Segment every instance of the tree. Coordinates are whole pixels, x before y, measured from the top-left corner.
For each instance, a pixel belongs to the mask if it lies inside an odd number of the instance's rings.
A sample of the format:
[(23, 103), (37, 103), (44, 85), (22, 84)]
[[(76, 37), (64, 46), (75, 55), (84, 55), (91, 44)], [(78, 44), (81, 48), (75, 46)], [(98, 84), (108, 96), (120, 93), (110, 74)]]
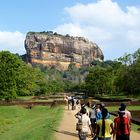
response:
[(18, 73), (17, 73), (21, 65), (22, 61), (19, 57), (7, 51), (4, 51), (0, 52), (0, 99), (4, 99), (7, 100), (12, 99), (17, 97), (16, 90), (17, 92), (16, 79), (18, 77)]
[(76, 84), (80, 84), (81, 81), (80, 76), (80, 72), (78, 68), (76, 67), (75, 63), (70, 63), (72, 64), (69, 64), (67, 72), (67, 79), (71, 81), (71, 82)]
[(132, 95), (140, 93), (140, 87), (139, 89), (140, 85), (139, 83), (140, 75), (139, 77), (140, 73), (140, 51), (139, 49), (133, 54), (125, 55), (125, 57), (122, 57), (122, 61), (124, 65), (123, 65), (117, 70), (115, 82), (116, 86), (118, 90), (118, 92), (121, 92), (127, 94)]
[(102, 95), (103, 93), (107, 93), (108, 92), (108, 88), (109, 84), (108, 85), (109, 79), (109, 77), (108, 77), (106, 69), (99, 67), (95, 67), (91, 69), (85, 80), (86, 86), (86, 87), (88, 94), (93, 95), (99, 94)]
[(43, 75), (43, 73), (39, 70), (41, 69), (36, 68), (32, 68), (32, 66), (28, 65), (24, 63), (23, 63), (20, 68), (18, 72), (19, 74), (19, 78), (18, 76), (16, 80), (17, 86), (17, 94), (20, 96), (27, 96), (37, 94), (45, 94), (45, 90), (46, 82), (45, 75)]
[(130, 54), (125, 53), (123, 57), (118, 58), (118, 61), (121, 62), (123, 63), (121, 64), (127, 65), (131, 65), (133, 60), (132, 59), (132, 55)]
[(23, 62), (19, 56), (11, 53), (7, 51), (4, 51), (0, 52), (0, 99), (3, 99), (8, 100), (16, 98), (18, 96), (24, 96), (33, 95), (37, 93), (40, 94), (45, 94), (46, 92), (46, 81), (45, 76), (40, 70), (36, 68), (32, 68), (32, 66), (30, 65), (28, 65), (24, 62)]
[(140, 49), (139, 49), (132, 54), (133, 60), (134, 63), (138, 61), (140, 61)]

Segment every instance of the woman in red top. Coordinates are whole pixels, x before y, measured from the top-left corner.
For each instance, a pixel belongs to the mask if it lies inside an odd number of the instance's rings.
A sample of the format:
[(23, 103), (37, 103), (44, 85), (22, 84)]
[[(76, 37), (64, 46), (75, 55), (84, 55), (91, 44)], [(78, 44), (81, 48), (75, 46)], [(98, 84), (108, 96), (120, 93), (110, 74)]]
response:
[(118, 117), (114, 119), (114, 137), (116, 133), (116, 140), (130, 140), (130, 131), (129, 124), (129, 120), (125, 115), (125, 111), (120, 108), (119, 109), (118, 114), (120, 115)]

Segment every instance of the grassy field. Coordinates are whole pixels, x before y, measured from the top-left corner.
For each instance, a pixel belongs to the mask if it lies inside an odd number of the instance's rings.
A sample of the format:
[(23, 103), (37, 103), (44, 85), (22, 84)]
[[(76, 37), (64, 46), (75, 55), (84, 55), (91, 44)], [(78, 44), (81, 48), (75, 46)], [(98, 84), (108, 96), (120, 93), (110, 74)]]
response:
[[(140, 94), (136, 96), (132, 95), (131, 95), (117, 94), (115, 95), (102, 95), (102, 100), (103, 99), (130, 99), (134, 101), (140, 100)], [(97, 97), (101, 97), (100, 95), (98, 96), (97, 94)]]
[(54, 132), (59, 123), (63, 113), (63, 106), (49, 109), (51, 108), (44, 106), (35, 106), (31, 109), (27, 109), (21, 106), (0, 106), (0, 140), (54, 140), (53, 135)]
[[(111, 107), (107, 107), (109, 111), (118, 111), (119, 106), (109, 106)], [(140, 110), (140, 106), (127, 106), (127, 109), (130, 110)]]

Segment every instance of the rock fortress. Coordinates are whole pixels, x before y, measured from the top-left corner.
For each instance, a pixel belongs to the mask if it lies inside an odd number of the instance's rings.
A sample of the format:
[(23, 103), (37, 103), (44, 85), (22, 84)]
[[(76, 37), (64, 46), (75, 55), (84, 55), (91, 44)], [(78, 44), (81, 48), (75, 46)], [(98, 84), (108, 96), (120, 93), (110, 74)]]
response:
[(57, 34), (56, 31), (54, 34), (52, 31), (48, 31), (46, 32), (28, 32), (26, 36), (25, 42), (26, 56), (26, 61), (34, 66), (35, 65), (50, 66), (54, 66), (59, 69), (64, 70), (66, 70), (68, 68), (69, 64), (74, 63), (77, 68), (79, 68), (82, 66), (90, 65), (90, 64), (93, 60), (97, 60), (102, 61), (104, 58), (104, 56), (101, 50), (96, 43), (94, 43), (83, 37), (77, 37), (69, 36), (68, 34), (64, 36), (64, 35)]

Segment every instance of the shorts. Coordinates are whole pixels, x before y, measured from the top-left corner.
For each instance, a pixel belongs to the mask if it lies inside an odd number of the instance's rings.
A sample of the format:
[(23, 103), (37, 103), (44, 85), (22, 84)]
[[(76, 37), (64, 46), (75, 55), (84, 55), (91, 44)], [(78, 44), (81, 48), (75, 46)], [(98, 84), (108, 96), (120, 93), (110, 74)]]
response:
[[(98, 140), (111, 140), (111, 137), (103, 138), (98, 137)], [(123, 139), (122, 138), (122, 140), (123, 140)]]
[(79, 140), (86, 140), (87, 134), (87, 132), (80, 132), (78, 133), (79, 137)]

